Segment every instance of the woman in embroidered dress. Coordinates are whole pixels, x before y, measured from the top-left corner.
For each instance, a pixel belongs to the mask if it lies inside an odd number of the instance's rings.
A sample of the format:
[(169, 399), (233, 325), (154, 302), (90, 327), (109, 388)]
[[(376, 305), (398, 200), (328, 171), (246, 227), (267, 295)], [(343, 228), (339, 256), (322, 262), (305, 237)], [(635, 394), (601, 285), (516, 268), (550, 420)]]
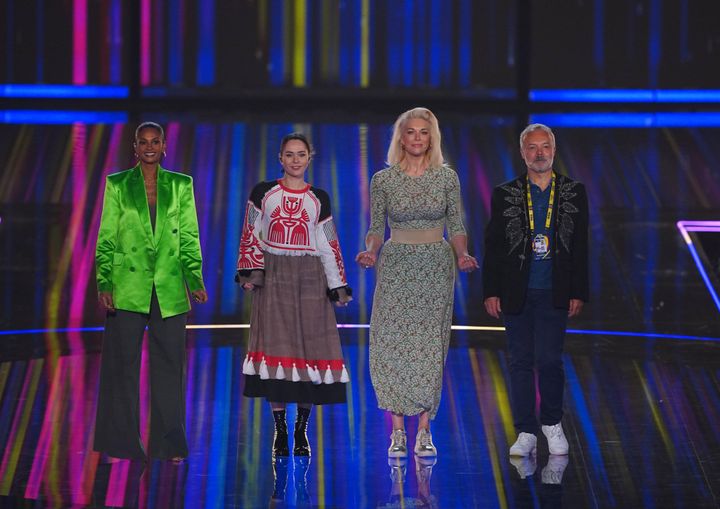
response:
[(249, 345), (243, 368), (245, 378), (244, 395), (248, 397), (263, 397), (271, 403), (275, 425), (273, 457), (289, 455), (285, 408), (287, 403), (298, 403), (297, 419), (295, 423), (293, 455), (310, 456), (310, 448), (307, 437), (308, 418), (313, 404), (345, 403), (348, 374), (344, 363), (332, 303), (342, 307), (352, 300), (327, 193), (305, 182), (305, 174), (313, 153), (310, 143), (302, 133), (292, 133), (282, 139), (279, 156), (284, 176), (277, 180), (257, 184), (252, 191), (247, 206), (239, 252), (236, 281), (253, 294)]
[[(467, 239), (463, 223), (459, 181), (456, 172), (445, 164), (441, 150), (441, 136), (437, 120), (432, 112), (424, 108), (415, 108), (404, 113), (396, 120), (387, 158), (390, 167), (375, 174), (371, 181), (371, 225), (366, 237), (366, 250), (359, 253), (355, 259), (365, 268), (374, 267), (384, 240), (386, 217), (391, 230), (391, 237), (384, 245), (379, 261), (370, 330), (370, 372), (379, 407), (391, 412), (393, 427), (388, 457), (399, 458), (408, 456), (404, 415), (420, 415), (414, 451), (418, 456), (437, 456), (430, 432), (430, 420), (435, 417), (440, 401), (443, 371), (449, 343), (452, 317), (455, 263), (460, 270), (468, 272), (478, 268), (477, 260), (467, 253)], [(446, 227), (449, 243), (442, 237)]]

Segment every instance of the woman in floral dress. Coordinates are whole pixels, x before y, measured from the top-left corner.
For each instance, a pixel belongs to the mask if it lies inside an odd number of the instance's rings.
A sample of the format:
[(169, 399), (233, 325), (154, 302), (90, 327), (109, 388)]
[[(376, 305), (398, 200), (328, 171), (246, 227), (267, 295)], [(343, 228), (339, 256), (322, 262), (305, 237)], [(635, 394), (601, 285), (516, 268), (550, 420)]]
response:
[[(430, 420), (435, 417), (440, 401), (444, 366), (449, 344), (452, 317), (455, 268), (468, 272), (478, 268), (477, 260), (467, 253), (467, 239), (463, 224), (459, 181), (456, 172), (444, 163), (439, 126), (435, 114), (424, 108), (415, 108), (404, 113), (396, 120), (387, 158), (389, 167), (375, 174), (371, 182), (371, 225), (366, 237), (366, 250), (359, 253), (355, 259), (366, 269), (379, 263), (370, 328), (370, 372), (379, 407), (392, 413), (393, 430), (388, 456), (399, 459), (408, 456), (404, 416), (419, 415), (419, 420), (414, 452), (419, 456), (437, 456), (430, 431)], [(386, 218), (391, 230), (390, 238), (383, 246)], [(449, 243), (442, 237), (446, 228)]]

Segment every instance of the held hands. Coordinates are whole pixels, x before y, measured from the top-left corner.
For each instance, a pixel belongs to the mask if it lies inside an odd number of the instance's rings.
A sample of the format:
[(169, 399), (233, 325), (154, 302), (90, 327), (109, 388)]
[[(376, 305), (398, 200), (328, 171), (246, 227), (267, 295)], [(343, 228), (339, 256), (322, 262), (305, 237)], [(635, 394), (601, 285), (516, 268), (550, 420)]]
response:
[(459, 270), (463, 272), (471, 272), (479, 268), (479, 265), (476, 259), (472, 256), (466, 253), (467, 254), (462, 255), (457, 258), (457, 265)]
[(100, 303), (103, 308), (108, 311), (114, 313), (116, 310), (114, 306), (113, 298), (112, 296), (112, 292), (98, 292), (98, 298)]
[(499, 319), (502, 311), (499, 297), (489, 297), (485, 299), (484, 304), (487, 313), (494, 318)]
[(196, 290), (192, 292), (191, 293), (194, 301), (201, 304), (207, 302), (208, 298), (208, 296), (206, 290), (202, 289), (198, 290)]
[(570, 318), (579, 315), (582, 310), (584, 302), (579, 299), (570, 299), (569, 303), (569, 307), (568, 316)]
[(356, 262), (366, 269), (370, 268), (374, 266), (377, 260), (377, 255), (371, 251), (367, 250), (359, 253), (355, 258)]

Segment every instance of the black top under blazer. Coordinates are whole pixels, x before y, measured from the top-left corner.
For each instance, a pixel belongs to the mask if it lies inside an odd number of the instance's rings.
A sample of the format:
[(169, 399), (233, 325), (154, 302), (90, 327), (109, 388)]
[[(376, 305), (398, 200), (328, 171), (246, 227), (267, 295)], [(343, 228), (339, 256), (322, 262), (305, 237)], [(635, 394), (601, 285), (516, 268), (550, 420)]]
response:
[[(532, 242), (528, 219), (528, 208), (526, 192), (527, 178), (526, 174), (494, 188), (491, 203), (491, 217), (485, 232), (485, 254), (483, 262), (483, 280), (484, 298), (500, 296), (502, 312), (507, 313), (519, 313), (523, 307), (528, 287), (532, 255)], [(552, 291), (554, 307), (568, 309), (570, 298), (588, 302), (588, 205), (586, 190), (582, 184), (563, 175), (556, 175), (556, 191), (552, 218), (554, 230), (552, 268)]]

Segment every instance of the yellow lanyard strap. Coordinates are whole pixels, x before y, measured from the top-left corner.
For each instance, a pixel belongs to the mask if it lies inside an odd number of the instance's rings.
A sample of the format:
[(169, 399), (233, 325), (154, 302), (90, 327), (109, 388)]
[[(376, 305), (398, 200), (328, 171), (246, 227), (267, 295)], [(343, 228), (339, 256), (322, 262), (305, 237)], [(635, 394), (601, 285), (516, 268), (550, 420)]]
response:
[[(553, 171), (552, 178), (551, 188), (545, 225), (545, 231), (549, 230), (551, 223), (552, 213), (554, 201), (555, 189), (555, 175)], [(529, 227), (532, 235), (535, 231), (534, 222), (534, 213), (530, 187), (530, 181), (528, 176), (527, 185), (527, 195)]]

